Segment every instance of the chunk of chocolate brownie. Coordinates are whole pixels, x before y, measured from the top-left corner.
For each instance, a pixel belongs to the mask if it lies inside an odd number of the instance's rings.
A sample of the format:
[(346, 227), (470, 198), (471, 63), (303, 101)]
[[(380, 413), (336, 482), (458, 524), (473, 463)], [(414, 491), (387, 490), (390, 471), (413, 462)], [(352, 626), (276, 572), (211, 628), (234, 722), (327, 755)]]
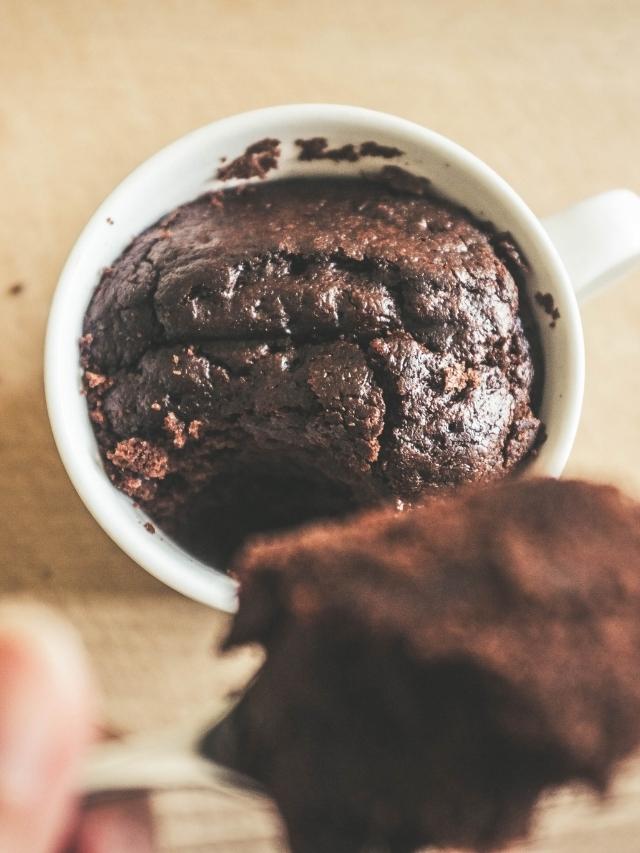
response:
[(288, 824), (295, 853), (354, 853), (365, 850), (409, 851), (426, 844), (483, 851), (497, 849), (528, 832), (534, 805), (545, 790), (576, 780), (603, 792), (618, 762), (640, 743), (640, 507), (610, 488), (582, 483), (517, 479), (432, 498), (422, 507), (402, 513), (375, 510), (342, 523), (321, 524), (252, 544), (234, 564), (241, 582), (240, 607), (226, 646), (258, 641), (267, 648), (267, 662), (235, 713), (238, 768), (263, 781), (274, 796)]

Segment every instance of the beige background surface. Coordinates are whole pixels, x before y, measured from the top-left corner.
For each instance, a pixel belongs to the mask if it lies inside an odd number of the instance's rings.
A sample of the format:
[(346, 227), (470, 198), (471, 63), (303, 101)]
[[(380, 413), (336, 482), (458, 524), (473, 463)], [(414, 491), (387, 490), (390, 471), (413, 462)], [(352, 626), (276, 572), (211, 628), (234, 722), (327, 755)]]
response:
[[(171, 593), (133, 564), (103, 534), (77, 499), (57, 458), (47, 423), (42, 394), (42, 343), (48, 307), (61, 266), (77, 234), (101, 199), (139, 162), (184, 132), (225, 115), (268, 104), (309, 101), (352, 103), (397, 113), (444, 133), (471, 149), (511, 182), (538, 214), (544, 215), (592, 193), (621, 185), (640, 190), (640, 2), (636, 0), (459, 0), (455, 3), (420, 0), (327, 0), (317, 3), (289, 0), (41, 0), (0, 0), (0, 594), (34, 596), (60, 607), (80, 628), (92, 655), (104, 694), (105, 717), (113, 726), (127, 730), (163, 723), (205, 706), (212, 694), (243, 678), (253, 665), (248, 658), (217, 659), (210, 650), (225, 629), (226, 618)], [(638, 449), (640, 413), (640, 274), (634, 274), (584, 307), (588, 368), (584, 414), (569, 472), (616, 482), (640, 496)], [(266, 823), (249, 819), (241, 808), (213, 820), (200, 815), (210, 804), (183, 797), (161, 805), (164, 851), (270, 850)], [(637, 838), (621, 840), (610, 848), (622, 853), (637, 849)], [(568, 849), (591, 850), (584, 838)], [(10, 295), (11, 284), (23, 283), (22, 293)]]

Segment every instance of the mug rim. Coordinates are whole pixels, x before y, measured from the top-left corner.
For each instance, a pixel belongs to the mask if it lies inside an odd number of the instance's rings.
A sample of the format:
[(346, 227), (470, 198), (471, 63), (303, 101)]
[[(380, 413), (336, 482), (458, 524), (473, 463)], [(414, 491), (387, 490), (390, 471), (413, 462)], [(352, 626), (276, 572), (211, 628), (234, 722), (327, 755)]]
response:
[(563, 262), (542, 224), (514, 189), (487, 164), (448, 137), (403, 118), (366, 108), (332, 104), (286, 104), (236, 114), (205, 125), (186, 134), (145, 160), (120, 182), (94, 212), (76, 240), (59, 277), (50, 308), (45, 345), (45, 392), (49, 417), (59, 455), (76, 491), (91, 514), (117, 545), (143, 568), (167, 585), (193, 599), (228, 612), (236, 610), (237, 583), (227, 575), (201, 562), (163, 536), (150, 536), (141, 523), (135, 523), (124, 506), (132, 501), (113, 487), (97, 458), (90, 461), (77, 451), (80, 435), (98, 450), (84, 399), (84, 422), (77, 418), (80, 375), (78, 341), (70, 331), (79, 314), (80, 324), (86, 310), (85, 291), (74, 288), (76, 269), (97, 238), (97, 228), (102, 226), (110, 208), (156, 171), (170, 166), (172, 160), (198, 148), (214, 135), (250, 132), (254, 141), (264, 135), (260, 128), (276, 121), (283, 125), (306, 118), (377, 133), (399, 136), (415, 145), (442, 154), (461, 171), (467, 172), (498, 196), (534, 242), (546, 270), (562, 297), (562, 320), (566, 327), (568, 347), (564, 384), (563, 419), (548, 431), (551, 435), (537, 457), (525, 470), (524, 475), (560, 476), (573, 445), (581, 412), (584, 383), (584, 347), (582, 327), (576, 297)]

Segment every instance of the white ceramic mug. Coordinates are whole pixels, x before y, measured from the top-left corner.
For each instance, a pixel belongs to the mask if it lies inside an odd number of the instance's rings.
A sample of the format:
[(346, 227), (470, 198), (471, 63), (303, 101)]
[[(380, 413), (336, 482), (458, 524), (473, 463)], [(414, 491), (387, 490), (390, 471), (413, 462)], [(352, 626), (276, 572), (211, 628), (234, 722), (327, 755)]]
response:
[(192, 132), (150, 158), (120, 184), (93, 215), (74, 246), (61, 275), (50, 312), (45, 354), (45, 381), (49, 415), (58, 449), (72, 482), (89, 510), (114, 541), (134, 560), (166, 584), (192, 598), (227, 611), (236, 609), (236, 585), (228, 576), (196, 560), (159, 531), (153, 536), (143, 526), (148, 517), (125, 496), (114, 488), (104, 473), (81, 388), (78, 345), (84, 313), (103, 268), (111, 264), (133, 237), (171, 209), (220, 184), (213, 177), (222, 157), (235, 158), (250, 144), (267, 136), (282, 140), (280, 164), (266, 179), (314, 174), (352, 174), (380, 168), (381, 161), (363, 159), (357, 163), (299, 162), (295, 139), (325, 136), (332, 147), (371, 140), (403, 150), (403, 156), (390, 161), (430, 180), (435, 189), (497, 227), (512, 234), (530, 264), (529, 293), (550, 293), (561, 317), (552, 329), (548, 317), (532, 298), (540, 328), (545, 364), (543, 399), (540, 413), (549, 437), (526, 470), (526, 475), (560, 476), (572, 447), (582, 405), (584, 374), (583, 335), (577, 300), (640, 260), (640, 197), (627, 190), (616, 190), (599, 195), (541, 222), (507, 183), (469, 152), (438, 134), (400, 118), (360, 108), (310, 104), (268, 108), (224, 119)]

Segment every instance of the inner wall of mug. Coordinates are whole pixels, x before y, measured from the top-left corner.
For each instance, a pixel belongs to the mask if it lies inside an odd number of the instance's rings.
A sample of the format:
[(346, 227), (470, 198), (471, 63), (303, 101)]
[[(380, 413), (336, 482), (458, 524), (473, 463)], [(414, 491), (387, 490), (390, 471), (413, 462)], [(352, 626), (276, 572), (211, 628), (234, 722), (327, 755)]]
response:
[[(436, 192), (469, 209), (475, 215), (512, 234), (530, 265), (527, 287), (540, 332), (544, 361), (543, 393), (540, 414), (549, 436), (539, 453), (523, 470), (532, 474), (559, 475), (573, 438), (571, 420), (576, 414), (576, 395), (571, 396), (571, 381), (580, 385), (579, 324), (562, 268), (554, 265), (538, 222), (508, 186), (467, 152), (439, 136), (399, 119), (349, 107), (280, 107), (237, 116), (196, 131), (148, 160), (122, 183), (100, 207), (81, 236), (65, 267), (52, 310), (47, 346), (47, 395), (51, 420), (60, 453), (77, 490), (100, 524), (131, 557), (166, 583), (204, 602), (230, 610), (234, 608), (235, 583), (192, 557), (160, 532), (153, 537), (142, 527), (147, 517), (110, 484), (103, 470), (81, 389), (77, 342), (81, 334), (84, 313), (103, 268), (111, 264), (134, 236), (174, 207), (222, 184), (214, 178), (222, 158), (230, 159), (242, 153), (249, 144), (268, 136), (281, 140), (279, 167), (268, 174), (267, 181), (296, 176), (353, 175), (375, 171), (391, 163), (430, 180)], [(331, 147), (372, 141), (401, 148), (403, 155), (392, 160), (365, 158), (357, 162), (299, 161), (295, 139), (326, 136)], [(534, 305), (535, 292), (551, 293), (562, 317), (551, 330), (548, 316)]]

